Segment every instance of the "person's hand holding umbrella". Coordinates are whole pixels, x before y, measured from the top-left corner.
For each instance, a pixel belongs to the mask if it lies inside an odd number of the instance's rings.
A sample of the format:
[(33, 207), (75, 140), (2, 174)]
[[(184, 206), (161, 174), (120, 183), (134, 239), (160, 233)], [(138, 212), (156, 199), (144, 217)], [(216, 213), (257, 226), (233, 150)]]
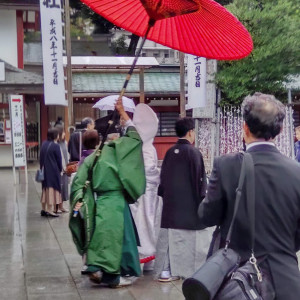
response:
[(119, 97), (115, 105), (115, 108), (118, 112), (120, 116), (120, 120), (125, 122), (129, 120), (130, 119), (128, 115), (123, 106), (122, 98), (120, 97)]

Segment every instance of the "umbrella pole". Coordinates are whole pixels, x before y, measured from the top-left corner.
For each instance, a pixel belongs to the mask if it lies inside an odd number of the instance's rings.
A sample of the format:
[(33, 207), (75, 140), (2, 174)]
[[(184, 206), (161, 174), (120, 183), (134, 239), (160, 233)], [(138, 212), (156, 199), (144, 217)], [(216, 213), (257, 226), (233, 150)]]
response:
[[(150, 30), (154, 25), (155, 24), (155, 20), (150, 20), (148, 26), (147, 30), (140, 46), (137, 52), (132, 65), (128, 73), (119, 97), (119, 99), (122, 99), (123, 94), (124, 95), (125, 91), (134, 69), (136, 65), (137, 61), (142, 49), (145, 42), (148, 34)], [(93, 164), (89, 172), (93, 172), (92, 171), (95, 165), (101, 154), (101, 152), (104, 146), (109, 130), (114, 123), (115, 123), (116, 119), (118, 113), (117, 113), (116, 109), (115, 109), (110, 120), (108, 122), (106, 130), (104, 135), (103, 138), (98, 146), (95, 151), (96, 152), (96, 156), (93, 162)], [(73, 211), (73, 217), (77, 217), (78, 213), (79, 212)], [(87, 188), (90, 183), (87, 179), (85, 187)], [(78, 201), (82, 203), (82, 199)]]
[(123, 96), (125, 92), (130, 79), (139, 57), (145, 42), (149, 33), (150, 29), (154, 26), (155, 22), (155, 20), (150, 20), (148, 24), (148, 27), (144, 37), (143, 38), (140, 46), (135, 56), (134, 60), (128, 73), (125, 81), (123, 87), (119, 96), (119, 100)]
[[(141, 44), (136, 54), (133, 62), (128, 73), (127, 74), (124, 84), (119, 96), (119, 99), (123, 99), (122, 98), (126, 90), (127, 86), (132, 74), (145, 42), (149, 33), (150, 29), (154, 26), (155, 22), (155, 20), (150, 20), (148, 24), (148, 27), (146, 31), (145, 35), (142, 40)], [(107, 135), (111, 126), (114, 124), (117, 116), (117, 112), (115, 109), (112, 115), (111, 120), (108, 121), (108, 124), (104, 135), (99, 147), (100, 151), (101, 151), (107, 138)]]
[[(148, 27), (146, 31), (145, 35), (142, 40), (141, 44), (135, 56), (134, 60), (128, 73), (122, 89), (118, 99), (122, 99), (123, 96), (126, 90), (127, 86), (132, 74), (137, 62), (139, 56), (149, 33), (150, 29), (154, 26), (155, 22), (155, 20), (149, 20)], [(109, 119), (105, 134), (96, 151), (98, 151), (100, 156), (100, 154), (102, 149), (103, 149), (105, 141), (106, 141), (109, 130), (114, 123), (115, 123), (116, 119), (118, 113), (117, 113), (116, 109), (115, 109), (110, 120)]]

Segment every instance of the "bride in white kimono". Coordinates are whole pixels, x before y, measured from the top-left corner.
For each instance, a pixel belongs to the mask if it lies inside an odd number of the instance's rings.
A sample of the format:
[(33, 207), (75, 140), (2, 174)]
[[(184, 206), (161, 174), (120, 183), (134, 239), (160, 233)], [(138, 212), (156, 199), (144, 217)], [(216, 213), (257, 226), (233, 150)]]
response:
[(151, 269), (154, 261), (151, 261), (155, 255), (158, 235), (160, 227), (162, 204), (162, 199), (157, 195), (157, 191), (160, 179), (160, 172), (157, 166), (157, 155), (156, 150), (153, 145), (154, 138), (158, 129), (158, 118), (152, 109), (147, 104), (140, 104), (136, 106), (133, 122), (143, 142), (142, 152), (143, 152), (146, 180), (146, 190), (144, 195), (140, 197), (136, 203), (130, 206), (133, 217), (136, 224), (141, 246), (138, 248), (140, 259), (143, 261), (150, 261), (144, 265), (144, 269)]

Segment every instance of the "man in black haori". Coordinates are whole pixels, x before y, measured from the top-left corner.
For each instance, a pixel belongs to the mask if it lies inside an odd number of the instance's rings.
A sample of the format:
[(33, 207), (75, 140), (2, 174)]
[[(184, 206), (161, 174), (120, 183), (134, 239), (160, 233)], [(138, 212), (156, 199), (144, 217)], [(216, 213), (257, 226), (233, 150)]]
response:
[(192, 275), (201, 265), (205, 261), (211, 235), (209, 230), (202, 230), (197, 213), (198, 207), (201, 201), (205, 197), (206, 187), (206, 177), (204, 164), (202, 156), (199, 150), (192, 145), (195, 139), (194, 122), (192, 118), (182, 118), (177, 121), (175, 127), (177, 136), (179, 137), (178, 142), (171, 148), (167, 152), (163, 162), (161, 173), (161, 182), (158, 190), (158, 194), (163, 197), (163, 209), (162, 214), (161, 227), (158, 239), (155, 265), (154, 270), (154, 276), (163, 282), (167, 282)]

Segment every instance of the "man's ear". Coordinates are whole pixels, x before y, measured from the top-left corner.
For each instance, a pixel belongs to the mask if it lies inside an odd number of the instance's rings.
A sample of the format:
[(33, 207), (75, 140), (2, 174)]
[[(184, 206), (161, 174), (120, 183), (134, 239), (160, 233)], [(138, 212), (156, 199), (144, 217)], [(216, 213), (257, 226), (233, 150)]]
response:
[(245, 121), (243, 123), (243, 137), (246, 144), (249, 142), (249, 138), (251, 135), (250, 129), (249, 128)]
[(250, 132), (250, 130), (248, 126), (245, 121), (243, 122), (243, 126), (244, 134), (247, 136), (249, 136)]

